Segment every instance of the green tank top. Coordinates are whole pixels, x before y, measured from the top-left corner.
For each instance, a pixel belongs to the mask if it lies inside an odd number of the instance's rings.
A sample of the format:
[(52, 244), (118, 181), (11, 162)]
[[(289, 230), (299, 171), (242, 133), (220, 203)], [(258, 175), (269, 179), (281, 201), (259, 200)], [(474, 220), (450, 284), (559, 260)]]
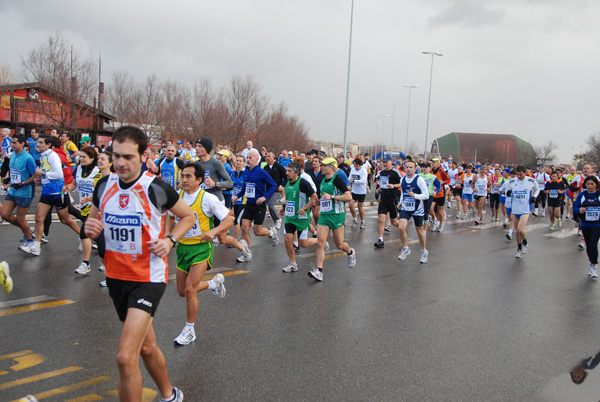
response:
[[(327, 200), (321, 199), (320, 214), (345, 214), (345, 203), (341, 201), (335, 200)], [(337, 174), (336, 172), (330, 180), (323, 178), (320, 184), (320, 190), (321, 194), (327, 193), (331, 195), (342, 195), (338, 188), (333, 183)]]
[(435, 179), (438, 177), (433, 174), (428, 174), (420, 173), (419, 176), (423, 177), (423, 178), (428, 186), (429, 195), (430, 197), (434, 195), (434, 187)]
[(285, 222), (293, 224), (301, 231), (308, 229), (310, 225), (310, 209), (303, 215), (298, 215), (298, 211), (304, 207), (307, 203), (307, 194), (300, 191), (299, 186), (302, 178), (298, 178), (294, 184), (292, 184), (288, 181), (285, 188), (286, 202), (284, 213), (285, 217)]

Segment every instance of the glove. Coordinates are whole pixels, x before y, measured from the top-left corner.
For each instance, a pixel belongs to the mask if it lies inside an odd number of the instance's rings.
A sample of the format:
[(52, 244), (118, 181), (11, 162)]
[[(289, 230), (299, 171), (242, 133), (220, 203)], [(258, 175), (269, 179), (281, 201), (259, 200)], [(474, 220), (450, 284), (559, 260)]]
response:
[(506, 193), (506, 196), (511, 197), (512, 195), (512, 190), (508, 190)]
[(12, 184), (11, 187), (13, 187), (15, 189), (19, 189), (23, 187), (24, 185), (23, 181), (18, 183)]

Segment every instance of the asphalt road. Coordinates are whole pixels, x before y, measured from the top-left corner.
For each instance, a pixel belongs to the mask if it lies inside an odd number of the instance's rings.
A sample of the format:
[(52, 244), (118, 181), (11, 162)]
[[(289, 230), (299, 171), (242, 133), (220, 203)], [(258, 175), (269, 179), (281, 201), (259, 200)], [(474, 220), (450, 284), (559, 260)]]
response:
[[(346, 240), (358, 251), (356, 268), (348, 269), (346, 256), (332, 248), (324, 265), (325, 282), (317, 283), (306, 275), (314, 258), (314, 249), (302, 249), (298, 255), (299, 273), (281, 273), (288, 260), (282, 243), (273, 249), (266, 238), (252, 240), (253, 259), (250, 263), (236, 264), (237, 251), (217, 245), (212, 273), (224, 272), (227, 297), (220, 300), (207, 291), (199, 294), (201, 308), (196, 324), (197, 342), (183, 348), (172, 345), (185, 323), (185, 301), (177, 295), (175, 281), (170, 282), (155, 319), (155, 330), (166, 359), (172, 383), (183, 390), (187, 401), (439, 401), (504, 400), (529, 401), (598, 400), (600, 395), (599, 374), (592, 369), (582, 386), (571, 383), (568, 371), (581, 360), (599, 352), (600, 282), (587, 278), (587, 256), (576, 247), (579, 239), (568, 220), (557, 232), (550, 232), (548, 219), (532, 219), (529, 225), (529, 253), (521, 260), (515, 259), (516, 243), (507, 241), (500, 224), (475, 225), (450, 218), (445, 233), (428, 233), (429, 263), (420, 265), (414, 226), (409, 226), (412, 254), (404, 261), (396, 260), (400, 250), (398, 231), (387, 234), (385, 249), (375, 249), (377, 216), (375, 208), (368, 209), (366, 230), (346, 227)], [(17, 250), (20, 231), (9, 225), (0, 225), (0, 259), (9, 262), (15, 287), (11, 294), (0, 293), (0, 401), (12, 401), (30, 393), (44, 401), (75, 401), (116, 400), (118, 377), (115, 356), (121, 326), (105, 289), (97, 286), (102, 277), (96, 252), (92, 253), (92, 273), (84, 278), (73, 273), (81, 259), (75, 234), (59, 223), (53, 223), (49, 245), (42, 245), (42, 254), (36, 258)], [(144, 369), (145, 401), (159, 400), (154, 384)], [(170, 272), (174, 275), (175, 253), (170, 254)]]

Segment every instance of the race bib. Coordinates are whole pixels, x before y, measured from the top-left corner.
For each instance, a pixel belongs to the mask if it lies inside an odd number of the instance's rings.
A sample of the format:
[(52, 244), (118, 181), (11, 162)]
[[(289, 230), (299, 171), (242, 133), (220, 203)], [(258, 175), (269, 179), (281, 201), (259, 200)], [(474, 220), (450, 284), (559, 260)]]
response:
[(517, 202), (522, 202), (520, 203), (527, 202), (527, 192), (515, 192), (514, 196), (514, 200)]
[(204, 179), (202, 183), (200, 184), (199, 188), (203, 190), (205, 190), (209, 188), (210, 187), (207, 187), (205, 183), (206, 183), (206, 179), (210, 177), (210, 172), (206, 171), (205, 171), (204, 175)]
[(251, 198), (255, 198), (255, 193), (256, 195), (255, 188), (255, 183), (246, 183), (246, 185), (245, 196), (250, 199)]
[(389, 184), (389, 176), (381, 176), (380, 179), (380, 187), (383, 188), (387, 188), (387, 187)]
[(599, 221), (600, 219), (600, 207), (588, 207), (586, 208), (585, 217), (587, 222), (592, 222)]
[(485, 193), (487, 188), (486, 185), (478, 185), (478, 192), (483, 193), (484, 191)]
[(402, 205), (402, 209), (406, 211), (415, 211), (415, 199), (411, 197), (404, 197), (403, 200)]
[(321, 199), (320, 204), (320, 212), (330, 212), (334, 209), (333, 208), (332, 200), (329, 200)]
[[(182, 237), (185, 238), (189, 238), (200, 237), (202, 234), (199, 221), (198, 218), (197, 213), (194, 213), (195, 217), (195, 223), (193, 227)], [(177, 218), (177, 221), (179, 221), (179, 218)]]
[(162, 180), (171, 186), (173, 186), (173, 177), (170, 173), (166, 172), (164, 172), (161, 176)]
[(550, 190), (549, 191), (549, 197), (552, 198), (558, 198), (559, 194), (557, 189), (552, 189)]
[(240, 193), (241, 193), (242, 187), (238, 185), (234, 185), (232, 191), (233, 189), (233, 194), (234, 196), (239, 197)]
[(352, 179), (355, 181), (360, 180), (360, 175), (352, 175)]
[(105, 213), (104, 220), (104, 228), (106, 243), (106, 249), (124, 254), (142, 254), (142, 219), (140, 215), (116, 215)]
[(12, 184), (16, 184), (21, 182), (21, 173), (20, 169), (14, 168), (10, 168), (10, 181)]
[(285, 211), (285, 216), (288, 217), (294, 217), (295, 215), (295, 202), (293, 201), (288, 201), (286, 202)]

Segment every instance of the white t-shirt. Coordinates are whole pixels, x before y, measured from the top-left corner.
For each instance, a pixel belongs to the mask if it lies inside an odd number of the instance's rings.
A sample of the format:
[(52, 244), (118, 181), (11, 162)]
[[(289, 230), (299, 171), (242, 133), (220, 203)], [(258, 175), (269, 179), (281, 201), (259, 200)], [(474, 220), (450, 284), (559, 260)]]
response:
[(362, 166), (358, 171), (353, 164), (349, 173), (349, 179), (353, 179), (351, 193), (361, 195), (367, 194), (367, 178), (368, 174), (366, 169)]

